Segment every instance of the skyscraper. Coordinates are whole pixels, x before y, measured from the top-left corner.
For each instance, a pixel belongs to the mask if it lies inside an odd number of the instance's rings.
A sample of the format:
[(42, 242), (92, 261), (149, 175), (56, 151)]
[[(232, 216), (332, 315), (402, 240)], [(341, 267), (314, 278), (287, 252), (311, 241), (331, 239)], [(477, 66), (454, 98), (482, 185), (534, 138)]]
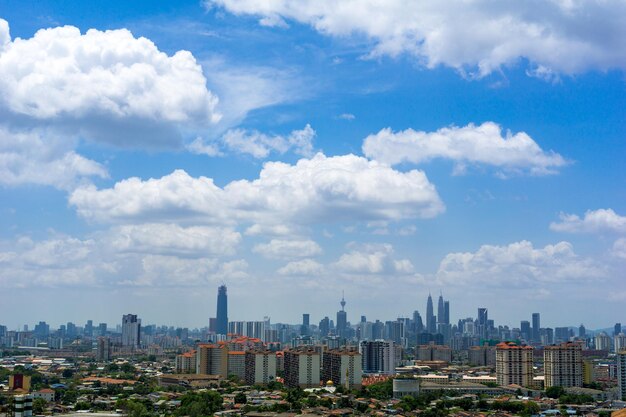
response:
[(539, 342), (541, 341), (540, 332), (540, 313), (533, 313), (532, 316), (532, 336), (531, 338), (533, 342)]
[(626, 400), (626, 350), (617, 353), (617, 375), (619, 394), (621, 400)]
[(442, 295), (440, 292), (440, 295), (438, 299), (438, 304), (437, 323), (444, 323), (445, 317), (445, 313), (444, 300)]
[(141, 321), (136, 315), (132, 314), (123, 315), (122, 322), (122, 346), (134, 348), (139, 348), (141, 341)]
[(498, 385), (503, 386), (514, 384), (526, 387), (531, 385), (533, 378), (533, 351), (532, 347), (526, 346), (519, 346), (513, 343), (507, 343), (503, 342), (496, 346), (496, 375)]
[(478, 335), (482, 338), (486, 338), (487, 336), (488, 318), (488, 309), (486, 308), (478, 308), (478, 312), (477, 323), (478, 326), (477, 331)]
[(347, 328), (347, 314), (345, 311), (346, 302), (342, 294), (342, 299), (340, 303), (341, 307), (341, 310), (337, 312), (337, 323), (336, 325), (337, 335), (341, 337), (345, 337)]
[(444, 318), (443, 323), (447, 325), (448, 324), (450, 324), (450, 302), (448, 301), (444, 301)]
[(307, 313), (303, 313), (303, 317), (302, 322), (300, 334), (304, 336), (308, 335), (309, 333), (310, 319), (310, 315)]
[(563, 343), (559, 345), (544, 346), (544, 360), (545, 388), (556, 386), (565, 387), (581, 387), (583, 384), (583, 373), (582, 346), (578, 343)]
[(217, 303), (216, 326), (216, 333), (222, 335), (226, 335), (228, 331), (228, 318), (227, 295), (227, 288), (224, 284), (218, 287)]
[(427, 301), (426, 318), (426, 327), (428, 332), (432, 333), (436, 333), (436, 318), (434, 315), (433, 303), (432, 298), (430, 293), (429, 293)]

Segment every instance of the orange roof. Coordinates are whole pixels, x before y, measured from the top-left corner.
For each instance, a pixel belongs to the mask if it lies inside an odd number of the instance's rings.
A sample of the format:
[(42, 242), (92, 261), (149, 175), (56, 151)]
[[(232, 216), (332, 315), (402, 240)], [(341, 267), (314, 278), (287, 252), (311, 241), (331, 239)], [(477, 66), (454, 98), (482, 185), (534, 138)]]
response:
[(228, 354), (231, 355), (243, 355), (246, 353), (243, 351), (229, 351)]

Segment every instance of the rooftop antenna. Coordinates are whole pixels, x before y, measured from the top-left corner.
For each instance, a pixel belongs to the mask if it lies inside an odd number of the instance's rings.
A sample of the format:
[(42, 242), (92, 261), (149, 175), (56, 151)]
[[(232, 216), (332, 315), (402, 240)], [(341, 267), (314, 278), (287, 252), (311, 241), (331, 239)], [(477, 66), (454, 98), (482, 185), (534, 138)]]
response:
[(344, 298), (344, 292), (342, 289), (342, 299), (340, 303), (342, 308), (342, 311), (344, 311), (344, 308), (346, 304), (346, 302)]

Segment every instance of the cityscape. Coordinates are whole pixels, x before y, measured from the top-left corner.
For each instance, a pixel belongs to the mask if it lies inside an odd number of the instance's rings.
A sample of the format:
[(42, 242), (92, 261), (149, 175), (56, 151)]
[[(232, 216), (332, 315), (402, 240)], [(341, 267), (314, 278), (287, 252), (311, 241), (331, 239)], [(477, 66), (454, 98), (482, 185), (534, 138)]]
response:
[(626, 0), (90, 0), (0, 0), (0, 417), (626, 417)]

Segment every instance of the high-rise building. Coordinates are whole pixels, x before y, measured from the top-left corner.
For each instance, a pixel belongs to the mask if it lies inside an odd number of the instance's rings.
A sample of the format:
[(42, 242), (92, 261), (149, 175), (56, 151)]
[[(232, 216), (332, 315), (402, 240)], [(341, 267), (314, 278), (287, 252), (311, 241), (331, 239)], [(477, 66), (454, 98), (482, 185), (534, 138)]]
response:
[(519, 346), (511, 342), (503, 342), (496, 345), (496, 376), (498, 385), (503, 386), (514, 384), (526, 387), (531, 385), (533, 378), (533, 348), (529, 346)]
[(600, 350), (610, 351), (611, 349), (611, 338), (604, 332), (599, 332), (595, 337), (595, 349)]
[(193, 350), (177, 355), (175, 359), (175, 367), (176, 373), (195, 373), (197, 368), (196, 364), (197, 356), (197, 351)]
[(337, 312), (336, 334), (341, 337), (346, 337), (347, 333), (347, 314), (345, 311), (345, 307), (346, 303), (345, 299), (342, 294), (342, 299), (340, 303), (341, 307), (341, 310)]
[(615, 336), (613, 340), (614, 342), (614, 350), (615, 352), (619, 352), (626, 349), (626, 335), (622, 332)]
[(302, 315), (302, 322), (300, 334), (304, 336), (308, 335), (309, 333), (310, 320), (310, 316), (307, 312)]
[(555, 343), (560, 343), (569, 341), (570, 333), (569, 327), (556, 327), (554, 330)]
[(123, 315), (122, 322), (122, 337), (121, 341), (123, 347), (139, 348), (141, 341), (141, 321), (136, 315), (132, 314)]
[(228, 331), (228, 316), (227, 293), (227, 288), (224, 284), (218, 287), (217, 303), (216, 326), (216, 333), (222, 335), (226, 335)]
[(228, 348), (226, 344), (222, 343), (216, 344), (200, 344), (197, 346), (196, 361), (196, 374), (209, 375), (218, 375), (224, 378), (228, 377)]
[(545, 388), (556, 386), (565, 387), (581, 387), (583, 384), (583, 375), (582, 346), (578, 343), (567, 342), (559, 345), (544, 346), (544, 362)]
[(16, 395), (13, 399), (13, 407), (14, 411), (13, 413), (13, 417), (29, 417), (33, 416), (33, 396), (29, 394), (27, 395)]
[(486, 345), (484, 346), (473, 346), (469, 348), (469, 363), (474, 366), (487, 366), (494, 367), (496, 364), (496, 351), (495, 347)]
[(374, 373), (391, 375), (395, 373), (396, 362), (395, 345), (393, 341), (378, 340), (373, 341), (362, 341), (359, 346), (360, 352), (362, 356), (362, 369), (364, 373)]
[(98, 336), (106, 336), (107, 332), (107, 323), (99, 323), (98, 328)]
[(275, 380), (277, 368), (276, 356), (276, 352), (265, 350), (248, 350), (245, 354), (245, 381), (247, 385), (266, 384)]
[(520, 328), (521, 338), (526, 341), (531, 341), (533, 336), (531, 335), (533, 334), (531, 329), (530, 322), (525, 320), (522, 320), (520, 324)]
[(450, 302), (446, 300), (445, 302), (444, 300), (444, 318), (443, 323), (446, 324), (450, 324)]
[(445, 313), (444, 300), (442, 295), (441, 292), (438, 299), (437, 320), (437, 324), (441, 324), (445, 323)]
[(532, 316), (532, 335), (531, 340), (534, 342), (539, 342), (541, 341), (540, 330), (540, 313), (533, 313)]
[(330, 321), (328, 317), (325, 317), (320, 321), (319, 326), (320, 336), (324, 337), (328, 336), (330, 328)]
[(428, 332), (431, 333), (436, 333), (436, 318), (434, 315), (434, 311), (432, 297), (430, 293), (429, 293), (427, 301), (426, 316), (426, 327)]
[(92, 320), (88, 320), (84, 328), (84, 335), (88, 337), (92, 337), (93, 335), (93, 322)]
[(581, 338), (586, 338), (586, 329), (584, 325), (582, 324), (580, 324), (578, 331), (578, 337)]
[(101, 362), (107, 362), (111, 360), (111, 343), (109, 337), (98, 337), (97, 343), (96, 354), (96, 361)]
[(616, 356), (617, 362), (617, 372), (618, 388), (620, 393), (620, 397), (622, 400), (626, 400), (626, 350), (623, 350), (619, 352), (618, 351)]
[(294, 388), (298, 387), (305, 388), (311, 388), (320, 386), (320, 361), (321, 363), (320, 353), (311, 347), (303, 346), (296, 348), (284, 351), (284, 379), (285, 385), (289, 388)]
[(451, 362), (452, 356), (452, 351), (450, 347), (442, 345), (436, 345), (433, 343), (425, 345), (418, 345), (416, 348), (416, 358), (421, 361), (438, 361)]
[(614, 328), (613, 336), (619, 335), (622, 331), (622, 327), (621, 323), (615, 323)]
[(325, 382), (331, 381), (337, 386), (341, 386), (347, 389), (360, 389), (362, 381), (362, 357), (360, 353), (354, 350), (335, 349), (323, 352), (323, 363), (322, 380)]
[(424, 331), (424, 326), (422, 318), (419, 312), (416, 309), (413, 314), (413, 323), (414, 327), (413, 329), (416, 334), (421, 333)]
[(483, 338), (487, 338), (488, 320), (488, 308), (478, 308), (477, 327), (476, 331), (479, 337)]

